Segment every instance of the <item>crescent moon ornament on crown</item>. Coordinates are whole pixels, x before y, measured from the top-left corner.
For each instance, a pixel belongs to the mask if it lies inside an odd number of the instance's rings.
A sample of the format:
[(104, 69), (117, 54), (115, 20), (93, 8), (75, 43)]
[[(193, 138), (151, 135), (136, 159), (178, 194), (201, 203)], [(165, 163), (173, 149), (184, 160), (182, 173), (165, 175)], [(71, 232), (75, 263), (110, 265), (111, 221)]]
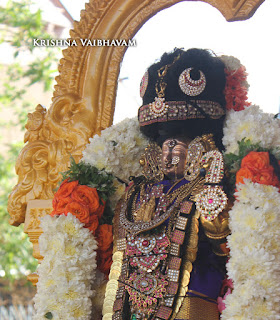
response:
[(190, 73), (193, 68), (192, 69), (191, 67), (186, 69), (180, 74), (179, 79), (179, 85), (181, 89), (186, 95), (191, 96), (196, 96), (203, 92), (205, 88), (206, 84), (206, 79), (204, 74), (200, 69), (199, 71), (200, 75), (200, 79), (196, 80), (192, 80)]
[(143, 76), (140, 83), (140, 96), (142, 99), (146, 91), (148, 84), (148, 71), (147, 69)]

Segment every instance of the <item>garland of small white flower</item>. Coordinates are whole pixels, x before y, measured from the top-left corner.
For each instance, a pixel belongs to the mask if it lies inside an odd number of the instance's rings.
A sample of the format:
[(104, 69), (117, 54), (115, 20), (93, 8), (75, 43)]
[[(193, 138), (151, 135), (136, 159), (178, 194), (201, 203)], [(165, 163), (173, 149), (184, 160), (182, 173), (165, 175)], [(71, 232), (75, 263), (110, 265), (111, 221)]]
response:
[(225, 300), (226, 309), (222, 313), (221, 320), (259, 320), (257, 319), (273, 320), (280, 319), (280, 306), (279, 302), (280, 294), (280, 288), (279, 284), (280, 274), (280, 195), (276, 187), (258, 184), (246, 179), (244, 184), (238, 184), (235, 196), (239, 199), (235, 203), (233, 208), (230, 212), (230, 228), (232, 233), (228, 238), (228, 242), (231, 252), (231, 256), (227, 265), (228, 275), (231, 280), (232, 278), (234, 288), (232, 293), (227, 296)]
[[(138, 121), (136, 117), (131, 119), (126, 119), (119, 123), (103, 130), (100, 135), (95, 135), (90, 141), (83, 152), (83, 156), (82, 161), (114, 175), (116, 177), (124, 182), (129, 183), (128, 177), (132, 176), (138, 176), (142, 174), (142, 170), (139, 161), (139, 155), (143, 154), (145, 148), (149, 144), (149, 140), (141, 133)], [(114, 178), (114, 187), (116, 188), (116, 192), (110, 198), (110, 203), (113, 209), (123, 194), (125, 189), (125, 184)]]
[(127, 183), (130, 176), (136, 176), (141, 175), (141, 167), (139, 161), (139, 155), (144, 152), (145, 147), (148, 145), (149, 141), (141, 132), (137, 118), (127, 119), (102, 131), (100, 136), (96, 135), (90, 139), (90, 143), (83, 152), (83, 161), (96, 167), (100, 170), (104, 169), (107, 173), (111, 173), (118, 178)]
[(279, 158), (280, 152), (280, 119), (274, 119), (273, 114), (264, 113), (257, 105), (253, 105), (241, 111), (236, 112), (232, 110), (228, 112), (224, 128), (223, 144), (225, 147), (227, 153), (231, 153), (238, 154), (238, 142), (243, 139), (250, 140), (253, 145), (258, 143), (261, 147), (269, 149)]
[[(245, 179), (245, 184), (237, 185), (236, 200), (233, 209), (229, 212), (231, 235), (227, 238), (231, 256), (227, 265), (228, 275), (233, 282), (234, 288), (232, 294), (227, 295), (225, 302), (226, 308), (222, 313), (221, 320), (273, 320), (280, 319), (280, 288), (279, 284), (280, 272), (280, 195), (276, 187), (257, 184)], [(280, 134), (279, 120), (268, 114), (264, 113), (256, 106), (252, 106), (242, 111), (237, 112), (231, 111), (228, 115), (224, 130), (224, 137), (223, 142), (226, 148), (226, 153), (238, 153), (238, 142), (244, 138), (249, 139), (253, 143), (259, 143), (261, 147), (269, 148), (274, 154), (279, 156)]]
[(62, 215), (57, 217), (46, 216), (41, 219), (41, 226), (43, 233), (39, 239), (40, 252), (44, 258), (38, 269), (39, 280), (37, 286), (37, 293), (34, 299), (35, 305), (35, 314), (32, 320), (43, 320), (47, 319), (60, 320), (87, 320), (91, 319), (91, 312), (92, 306), (91, 299), (95, 293), (92, 289), (92, 285), (95, 278), (97, 242), (91, 232), (83, 227), (83, 224), (74, 216), (69, 214), (66, 216)]

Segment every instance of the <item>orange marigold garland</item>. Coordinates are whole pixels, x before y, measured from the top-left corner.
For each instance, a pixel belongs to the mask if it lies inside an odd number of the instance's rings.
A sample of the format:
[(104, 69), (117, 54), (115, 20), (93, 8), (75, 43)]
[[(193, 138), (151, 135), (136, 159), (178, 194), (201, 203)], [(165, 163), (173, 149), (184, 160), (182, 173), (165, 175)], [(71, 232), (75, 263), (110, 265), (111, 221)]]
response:
[(96, 188), (92, 188), (84, 185), (79, 185), (77, 181), (71, 181), (65, 180), (61, 185), (54, 197), (53, 202), (53, 210), (50, 216), (61, 215), (66, 215), (70, 213), (78, 218), (80, 222), (84, 223), (84, 227), (90, 229), (95, 236), (95, 232), (99, 224), (99, 220), (102, 216), (104, 209), (105, 205), (105, 201), (99, 198)]
[(82, 162), (76, 164), (73, 158), (71, 160), (71, 167), (67, 172), (63, 174), (64, 180), (55, 194), (53, 201), (53, 209), (51, 216), (67, 215), (70, 213), (80, 220), (83, 223), (85, 228), (89, 229), (96, 238), (98, 243), (97, 258), (97, 268), (107, 276), (108, 276), (112, 260), (113, 241), (112, 224), (112, 215), (109, 203), (105, 201), (114, 191), (112, 175), (101, 172), (97, 169)]
[(251, 151), (242, 159), (241, 166), (240, 170), (236, 173), (236, 184), (240, 183), (244, 183), (245, 178), (249, 179), (253, 182), (266, 185), (270, 185), (275, 186), (279, 188), (280, 184), (273, 167), (270, 163), (269, 152), (261, 152)]
[(98, 227), (96, 234), (97, 239), (98, 243), (97, 258), (97, 268), (107, 276), (109, 275), (110, 269), (112, 263), (113, 241), (113, 234), (112, 225), (104, 224)]

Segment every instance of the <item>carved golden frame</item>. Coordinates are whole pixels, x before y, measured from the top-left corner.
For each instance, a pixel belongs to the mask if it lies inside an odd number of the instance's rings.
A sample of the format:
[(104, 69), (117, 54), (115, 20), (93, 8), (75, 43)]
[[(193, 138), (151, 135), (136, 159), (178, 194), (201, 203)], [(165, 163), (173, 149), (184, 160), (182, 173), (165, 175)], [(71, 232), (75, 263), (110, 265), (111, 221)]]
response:
[[(69, 163), (69, 153), (78, 160), (89, 138), (112, 124), (118, 77), (121, 63), (126, 47), (109, 47), (71, 46), (63, 51), (63, 57), (60, 61), (59, 71), (51, 105), (47, 112), (40, 104), (33, 113), (28, 115), (28, 122), (26, 126), (25, 142), (27, 143), (19, 155), (16, 165), (16, 171), (18, 175), (18, 183), (14, 188), (9, 198), (8, 209), (10, 216), (10, 223), (16, 226), (26, 221), (25, 226), (25, 232), (36, 231), (36, 238), (40, 232), (39, 225), (34, 222), (42, 212), (47, 212), (55, 188), (60, 178), (60, 172), (65, 171)], [(179, 0), (146, 0), (142, 1), (130, 0), (90, 0), (81, 14), (81, 21), (74, 23), (74, 29), (70, 33), (71, 39), (131, 39), (147, 20), (161, 10), (181, 1)], [(228, 21), (249, 19), (264, 0), (201, 0), (217, 8)], [(33, 215), (26, 220), (26, 209), (28, 202), (39, 199), (49, 200), (42, 205), (43, 210), (30, 209)]]

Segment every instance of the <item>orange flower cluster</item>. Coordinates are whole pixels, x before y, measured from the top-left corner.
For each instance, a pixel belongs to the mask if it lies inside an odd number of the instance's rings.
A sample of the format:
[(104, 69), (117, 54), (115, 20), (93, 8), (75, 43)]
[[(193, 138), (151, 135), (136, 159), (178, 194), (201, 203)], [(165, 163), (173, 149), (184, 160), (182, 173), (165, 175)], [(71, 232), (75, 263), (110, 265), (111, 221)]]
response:
[(104, 211), (105, 203), (99, 196), (96, 188), (92, 188), (85, 185), (79, 185), (78, 181), (71, 181), (65, 180), (55, 194), (53, 201), (53, 210), (51, 214), (52, 216), (59, 215), (66, 215), (70, 213), (78, 218), (80, 222), (84, 224), (84, 227), (89, 229), (96, 237), (98, 243), (97, 260), (98, 269), (108, 276), (112, 262), (113, 237), (112, 226), (106, 224), (98, 225)]
[(240, 183), (244, 183), (244, 178), (250, 179), (252, 182), (280, 187), (280, 183), (274, 171), (274, 168), (270, 164), (269, 156), (268, 152), (258, 152), (252, 151), (242, 159), (241, 166), (240, 170), (236, 173), (236, 184)]
[(99, 198), (96, 188), (91, 188), (85, 185), (79, 185), (77, 181), (68, 182), (66, 179), (61, 185), (54, 197), (53, 202), (53, 211), (51, 214), (52, 216), (57, 215), (66, 215), (70, 213), (78, 218), (80, 222), (85, 224), (85, 227), (92, 231), (94, 235), (99, 224), (99, 220), (103, 214), (105, 203), (102, 199)]
[(104, 224), (99, 226), (97, 230), (96, 235), (98, 243), (97, 258), (97, 268), (107, 276), (109, 275), (110, 270), (112, 262), (113, 240), (113, 234), (112, 225)]

